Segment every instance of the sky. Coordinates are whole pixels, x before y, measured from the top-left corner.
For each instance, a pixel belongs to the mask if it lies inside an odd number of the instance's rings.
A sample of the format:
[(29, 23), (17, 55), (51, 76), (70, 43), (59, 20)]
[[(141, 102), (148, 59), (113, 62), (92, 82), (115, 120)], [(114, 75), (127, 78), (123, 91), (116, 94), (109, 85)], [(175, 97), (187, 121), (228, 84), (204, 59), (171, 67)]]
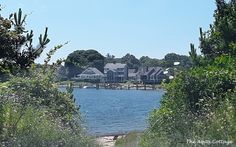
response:
[(147, 56), (160, 59), (164, 57), (167, 53), (174, 53), (188, 55), (190, 43), (194, 43), (197, 48), (199, 44), (199, 26), (206, 30), (209, 28), (209, 24), (213, 23), (213, 13), (216, 7), (214, 0), (16, 0), (1, 0), (0, 3), (4, 8), (0, 14), (8, 18), (10, 13), (14, 12), (21, 8), (27, 16), (27, 20), (26, 28), (34, 31), (34, 44), (37, 45), (39, 35), (44, 32), (45, 27), (49, 28), (48, 34), (51, 41), (41, 56), (36, 62), (42, 63), (46, 56), (45, 54), (56, 45), (69, 41), (69, 43), (55, 53), (52, 59), (54, 61), (59, 58), (64, 59), (71, 53), (76, 50), (81, 50), (94, 49), (105, 56), (108, 53), (117, 57), (121, 57), (128, 53), (132, 54), (139, 58), (142, 56)]

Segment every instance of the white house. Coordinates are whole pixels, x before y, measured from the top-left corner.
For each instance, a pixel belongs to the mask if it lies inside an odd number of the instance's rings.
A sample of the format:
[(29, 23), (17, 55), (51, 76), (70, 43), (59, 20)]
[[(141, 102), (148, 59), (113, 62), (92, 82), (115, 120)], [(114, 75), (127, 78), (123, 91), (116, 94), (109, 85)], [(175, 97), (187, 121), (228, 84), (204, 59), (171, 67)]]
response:
[(88, 81), (96, 81), (100, 82), (103, 81), (104, 77), (104, 74), (101, 72), (96, 68), (88, 67), (90, 68), (88, 68), (81, 73), (82, 74), (77, 75), (75, 79), (79, 80)]

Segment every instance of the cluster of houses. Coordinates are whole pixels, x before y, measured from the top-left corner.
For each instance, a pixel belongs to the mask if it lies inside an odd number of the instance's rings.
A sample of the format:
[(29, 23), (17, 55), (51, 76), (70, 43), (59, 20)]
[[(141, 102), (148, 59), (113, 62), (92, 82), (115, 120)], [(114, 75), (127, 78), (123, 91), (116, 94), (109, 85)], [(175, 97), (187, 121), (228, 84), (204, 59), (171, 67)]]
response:
[(77, 75), (74, 79), (81, 81), (92, 81), (108, 83), (122, 83), (127, 81), (131, 81), (135, 83), (139, 83), (156, 84), (161, 82), (165, 77), (164, 70), (160, 67), (141, 67), (138, 69), (129, 69), (126, 64), (118, 63), (107, 63), (104, 67), (104, 73), (93, 67), (90, 67), (84, 70), (81, 74)]

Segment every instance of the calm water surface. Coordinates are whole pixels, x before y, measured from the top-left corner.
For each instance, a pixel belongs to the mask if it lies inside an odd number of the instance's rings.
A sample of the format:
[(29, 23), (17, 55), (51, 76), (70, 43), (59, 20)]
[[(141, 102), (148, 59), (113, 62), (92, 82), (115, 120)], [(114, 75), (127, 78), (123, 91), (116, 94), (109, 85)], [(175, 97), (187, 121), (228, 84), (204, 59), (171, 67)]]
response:
[(77, 104), (81, 106), (80, 110), (85, 121), (87, 128), (89, 134), (96, 135), (104, 135), (113, 134), (126, 133), (132, 131), (140, 131), (144, 130), (147, 126), (147, 121), (148, 115), (154, 108), (158, 108), (160, 103), (161, 96), (165, 93), (162, 91), (155, 91), (133, 90), (112, 90), (98, 89), (100, 90), (92, 89), (84, 89), (74, 88), (74, 95), (76, 99)]

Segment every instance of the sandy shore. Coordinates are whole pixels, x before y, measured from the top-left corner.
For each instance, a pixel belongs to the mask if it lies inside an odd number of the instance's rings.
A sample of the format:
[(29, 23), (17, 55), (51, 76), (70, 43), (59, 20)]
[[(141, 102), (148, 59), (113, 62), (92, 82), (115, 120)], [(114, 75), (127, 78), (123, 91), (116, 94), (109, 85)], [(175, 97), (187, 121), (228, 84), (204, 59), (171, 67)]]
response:
[(116, 140), (122, 137), (123, 136), (125, 135), (117, 135), (115, 136), (105, 136), (96, 138), (97, 143), (102, 147), (114, 147), (115, 145)]

